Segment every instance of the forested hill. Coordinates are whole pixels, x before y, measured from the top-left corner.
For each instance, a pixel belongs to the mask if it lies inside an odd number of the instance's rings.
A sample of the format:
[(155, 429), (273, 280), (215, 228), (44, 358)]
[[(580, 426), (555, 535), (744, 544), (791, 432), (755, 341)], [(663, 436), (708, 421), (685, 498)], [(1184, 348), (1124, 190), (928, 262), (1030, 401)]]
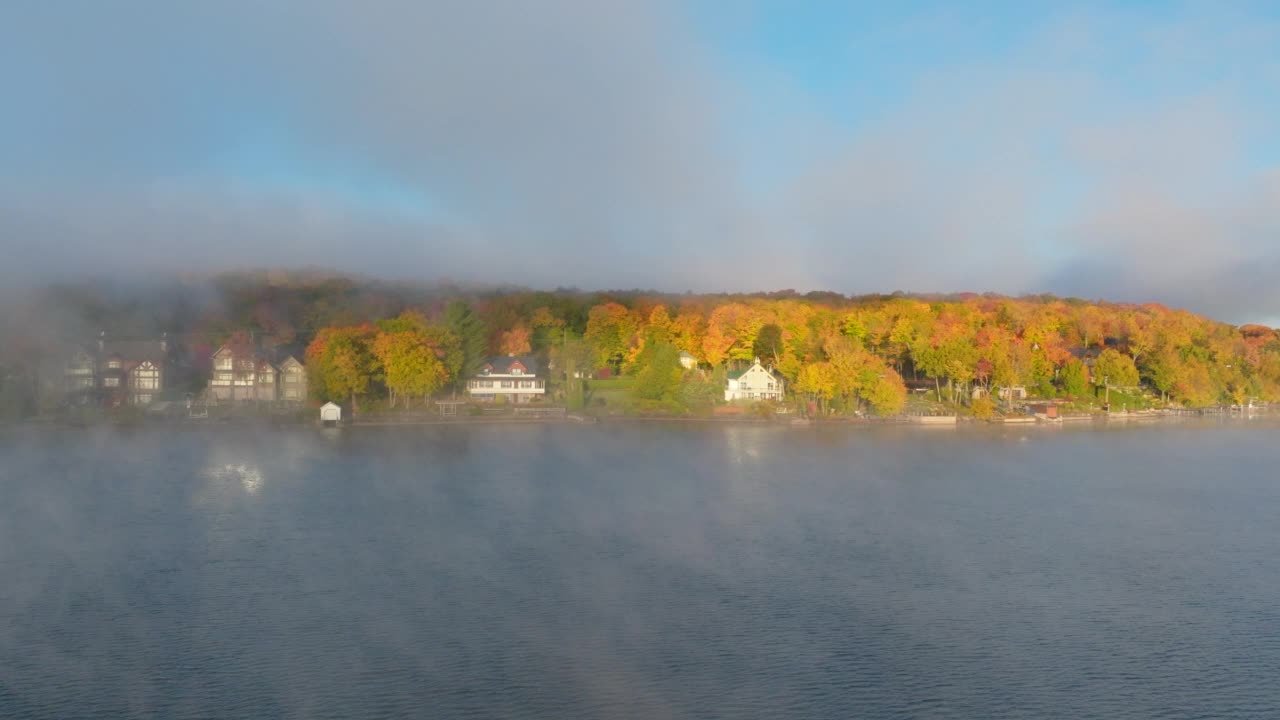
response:
[(1047, 396), (1080, 394), (1093, 375), (1117, 386), (1143, 386), (1173, 402), (1196, 406), (1261, 399), (1280, 400), (1280, 336), (1262, 325), (1237, 327), (1156, 304), (1118, 304), (1048, 296), (1008, 297), (989, 294), (844, 296), (836, 293), (670, 294), (641, 291), (537, 291), (510, 287), (485, 289), (383, 282), (328, 273), (262, 272), (229, 274), (210, 279), (168, 281), (147, 286), (64, 285), (5, 300), (0, 363), (10, 375), (63, 345), (106, 333), (116, 337), (168, 336), (183, 343), (193, 358), (202, 357), (239, 332), (261, 345), (305, 349), (321, 376), (325, 341), (343, 337), (364, 344), (368, 393), (389, 377), (375, 350), (381, 334), (381, 348), (429, 347), (441, 363), (439, 383), (455, 382), (481, 354), (534, 354), (550, 361), (557, 353), (578, 352), (584, 365), (637, 375), (667, 349), (690, 352), (709, 372), (761, 358), (790, 380), (789, 391), (823, 401), (891, 413), (901, 406), (905, 379), (949, 386), (958, 400), (968, 387), (1025, 385)]

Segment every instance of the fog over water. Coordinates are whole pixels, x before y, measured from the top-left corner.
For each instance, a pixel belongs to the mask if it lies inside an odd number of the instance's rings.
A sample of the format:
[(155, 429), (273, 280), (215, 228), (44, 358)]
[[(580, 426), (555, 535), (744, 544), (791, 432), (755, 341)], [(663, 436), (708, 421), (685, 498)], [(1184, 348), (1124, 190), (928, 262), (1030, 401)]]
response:
[(1280, 709), (1280, 587), (1276, 423), (1267, 421), (1111, 429), (789, 429), (748, 425), (614, 424), (255, 431), (235, 428), (104, 432), (21, 429), (0, 433), (0, 718), (388, 717), (481, 718), (1027, 718), (1266, 717)]

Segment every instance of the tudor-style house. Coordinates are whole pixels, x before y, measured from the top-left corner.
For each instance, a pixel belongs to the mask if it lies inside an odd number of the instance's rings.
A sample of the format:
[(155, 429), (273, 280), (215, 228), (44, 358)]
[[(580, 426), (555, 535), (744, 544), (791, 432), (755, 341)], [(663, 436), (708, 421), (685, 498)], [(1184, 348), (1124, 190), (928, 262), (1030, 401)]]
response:
[(157, 400), (165, 388), (166, 375), (172, 367), (170, 347), (166, 337), (156, 340), (108, 340), (104, 332), (95, 344), (76, 347), (64, 370), (64, 388), (67, 399), (74, 404), (99, 404), (111, 407), (126, 405), (147, 405)]
[(751, 367), (745, 370), (729, 372), (725, 394), (725, 401), (748, 400), (766, 400), (781, 401), (784, 396), (784, 380), (775, 374), (771, 368), (765, 368), (757, 357)]
[(537, 377), (537, 365), (533, 358), (508, 356), (490, 358), (484, 365), (479, 373), (467, 382), (466, 392), (472, 399), (482, 401), (495, 401), (501, 398), (513, 403), (526, 403), (542, 399), (546, 393), (545, 380)]

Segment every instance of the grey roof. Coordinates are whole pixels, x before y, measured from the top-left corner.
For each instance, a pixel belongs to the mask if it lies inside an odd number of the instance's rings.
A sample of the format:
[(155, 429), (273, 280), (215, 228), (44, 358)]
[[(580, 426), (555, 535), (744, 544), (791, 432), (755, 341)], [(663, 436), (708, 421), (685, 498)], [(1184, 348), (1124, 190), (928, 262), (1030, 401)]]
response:
[(757, 361), (747, 368), (746, 369), (730, 371), (726, 374), (728, 379), (738, 379), (758, 365), (768, 374), (776, 379), (780, 379), (777, 373), (770, 367), (766, 367)]
[(528, 375), (536, 376), (539, 370), (537, 361), (532, 356), (495, 356), (487, 359), (487, 365), (491, 367), (491, 373), (500, 375), (509, 374), (510, 367), (514, 362), (519, 361), (528, 371)]
[(167, 353), (163, 341), (155, 340), (109, 340), (104, 343), (102, 353), (104, 357), (117, 357), (129, 361), (144, 361), (161, 362), (166, 359)]

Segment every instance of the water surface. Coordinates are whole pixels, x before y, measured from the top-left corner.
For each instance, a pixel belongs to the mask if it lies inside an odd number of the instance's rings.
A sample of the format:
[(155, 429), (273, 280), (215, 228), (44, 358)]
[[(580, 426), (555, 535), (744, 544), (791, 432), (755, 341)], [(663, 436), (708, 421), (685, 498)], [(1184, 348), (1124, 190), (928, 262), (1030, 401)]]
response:
[(1275, 424), (1226, 424), (1125, 429), (836, 429), (663, 425), (429, 427), (253, 432), (244, 430), (16, 431), (0, 434), (0, 718), (1028, 718), (1255, 718), (1280, 716), (1280, 448)]

